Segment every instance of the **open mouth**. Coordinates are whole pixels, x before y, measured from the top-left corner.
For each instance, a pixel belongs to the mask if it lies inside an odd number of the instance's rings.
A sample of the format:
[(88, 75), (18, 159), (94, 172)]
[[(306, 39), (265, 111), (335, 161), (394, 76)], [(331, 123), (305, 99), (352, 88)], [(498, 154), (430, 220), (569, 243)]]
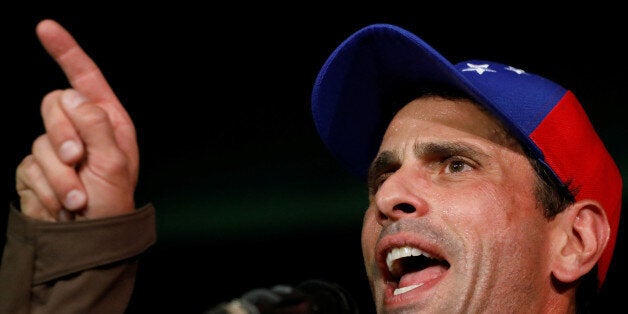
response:
[(449, 269), (450, 265), (446, 260), (431, 255), (418, 248), (410, 246), (403, 246), (390, 248), (386, 256), (386, 264), (390, 281), (396, 283), (393, 295), (399, 295), (415, 289), (422, 286), (428, 282), (439, 277)]

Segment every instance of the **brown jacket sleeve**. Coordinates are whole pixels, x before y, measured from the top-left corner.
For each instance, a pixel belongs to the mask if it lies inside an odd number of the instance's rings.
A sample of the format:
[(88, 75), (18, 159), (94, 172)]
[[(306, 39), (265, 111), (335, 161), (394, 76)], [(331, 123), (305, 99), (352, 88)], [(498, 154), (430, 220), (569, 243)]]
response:
[(155, 214), (153, 206), (149, 204), (131, 214), (103, 219), (54, 223), (31, 219), (11, 205), (7, 227), (7, 237), (0, 267), (0, 313), (123, 313), (128, 305), (134, 285), (138, 261), (138, 257), (156, 241)]

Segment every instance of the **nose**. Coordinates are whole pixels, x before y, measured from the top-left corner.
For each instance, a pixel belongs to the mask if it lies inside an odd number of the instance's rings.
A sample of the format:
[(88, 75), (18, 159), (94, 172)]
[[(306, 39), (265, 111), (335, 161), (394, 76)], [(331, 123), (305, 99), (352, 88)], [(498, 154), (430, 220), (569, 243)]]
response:
[(424, 196), (427, 194), (428, 186), (426, 178), (421, 176), (418, 172), (410, 169), (405, 169), (402, 167), (388, 177), (376, 192), (374, 201), (379, 213), (378, 218), (380, 225), (386, 225), (402, 218), (412, 217), (417, 218), (424, 215), (428, 212), (428, 203)]

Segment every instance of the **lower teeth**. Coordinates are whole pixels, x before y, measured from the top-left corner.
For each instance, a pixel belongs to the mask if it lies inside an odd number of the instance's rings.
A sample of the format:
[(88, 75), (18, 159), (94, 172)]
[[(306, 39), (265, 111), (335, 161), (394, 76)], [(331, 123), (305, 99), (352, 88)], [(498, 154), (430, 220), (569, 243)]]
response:
[(394, 290), (394, 295), (397, 295), (402, 294), (409, 291), (419, 287), (423, 285), (423, 283), (420, 284), (412, 285), (400, 288)]

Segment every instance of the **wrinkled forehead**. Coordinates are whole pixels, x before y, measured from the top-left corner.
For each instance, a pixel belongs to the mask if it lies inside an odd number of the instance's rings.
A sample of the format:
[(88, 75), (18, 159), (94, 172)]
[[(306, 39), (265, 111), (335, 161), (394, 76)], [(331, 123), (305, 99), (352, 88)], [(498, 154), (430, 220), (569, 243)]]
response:
[(401, 132), (405, 132), (404, 136), (411, 137), (418, 136), (437, 125), (451, 131), (450, 136), (469, 134), (469, 136), (476, 136), (517, 151), (521, 151), (522, 147), (498, 119), (477, 103), (469, 99), (460, 97), (451, 97), (428, 94), (422, 95), (402, 106), (394, 115), (385, 132), (382, 144), (391, 136), (399, 136)]

